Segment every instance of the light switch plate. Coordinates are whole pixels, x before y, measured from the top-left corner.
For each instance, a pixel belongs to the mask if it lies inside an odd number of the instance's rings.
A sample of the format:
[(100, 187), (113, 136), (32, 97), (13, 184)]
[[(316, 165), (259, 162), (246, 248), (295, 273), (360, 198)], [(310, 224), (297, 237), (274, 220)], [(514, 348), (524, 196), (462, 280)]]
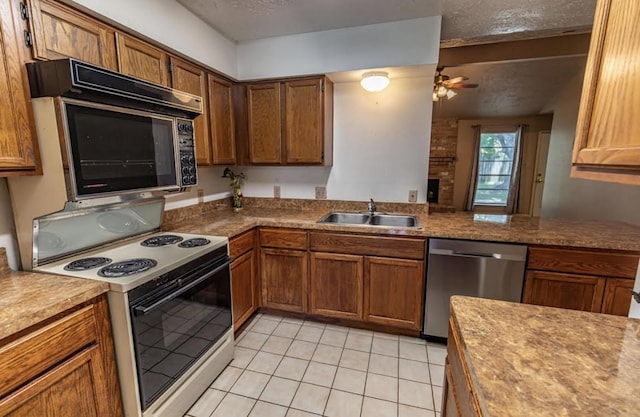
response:
[(280, 186), (274, 186), (273, 189), (273, 195), (275, 199), (277, 199), (281, 198), (281, 191)]
[(327, 196), (326, 187), (322, 186), (320, 187), (315, 187), (315, 198), (319, 200), (326, 200), (327, 198)]
[(418, 190), (409, 190), (409, 193), (408, 202), (414, 203), (418, 201), (417, 200)]

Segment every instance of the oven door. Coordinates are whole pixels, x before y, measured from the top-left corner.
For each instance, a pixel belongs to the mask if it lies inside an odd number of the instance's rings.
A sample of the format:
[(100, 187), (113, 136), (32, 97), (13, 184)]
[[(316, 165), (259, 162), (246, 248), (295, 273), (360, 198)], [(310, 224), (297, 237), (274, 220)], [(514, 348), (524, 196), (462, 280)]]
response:
[(174, 281), (170, 292), (162, 291), (157, 296), (145, 298), (139, 303), (133, 302), (130, 306), (134, 344), (142, 410), (146, 409), (181, 376), (232, 327), (229, 257), (214, 262), (212, 266), (201, 269), (194, 275), (184, 275)]
[(132, 192), (177, 189), (179, 183), (176, 139), (177, 135), (177, 125), (176, 118), (140, 111), (64, 98), (61, 99), (60, 112), (61, 121), (65, 131), (67, 160), (69, 166), (70, 198), (74, 201), (92, 197), (114, 195)]

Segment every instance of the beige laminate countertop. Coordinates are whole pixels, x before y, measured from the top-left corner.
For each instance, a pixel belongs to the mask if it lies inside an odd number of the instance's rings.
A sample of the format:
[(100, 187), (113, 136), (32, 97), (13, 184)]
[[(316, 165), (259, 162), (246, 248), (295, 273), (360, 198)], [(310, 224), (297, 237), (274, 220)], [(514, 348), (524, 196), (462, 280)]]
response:
[(455, 327), (459, 334), (463, 358), (467, 365), (483, 417), (551, 417), (574, 416), (604, 417), (640, 415), (640, 320), (608, 315), (466, 297), (454, 296), (451, 300), (451, 309)]
[(22, 272), (16, 272), (9, 269), (4, 256), (4, 249), (0, 249), (0, 346), (5, 338), (12, 335), (75, 306), (107, 292), (108, 284), (92, 280), (81, 279), (40, 273)]
[(213, 211), (205, 215), (196, 216), (166, 228), (177, 232), (196, 233), (231, 237), (257, 226), (300, 228), (317, 230), (394, 235), (448, 238), (546, 245), (630, 251), (640, 252), (640, 226), (619, 222), (603, 222), (546, 218), (539, 218), (524, 216), (509, 216), (506, 224), (474, 220), (474, 216), (467, 213), (418, 215), (421, 227), (418, 229), (320, 224), (316, 222), (328, 211), (321, 210), (247, 208), (237, 213), (230, 210)]

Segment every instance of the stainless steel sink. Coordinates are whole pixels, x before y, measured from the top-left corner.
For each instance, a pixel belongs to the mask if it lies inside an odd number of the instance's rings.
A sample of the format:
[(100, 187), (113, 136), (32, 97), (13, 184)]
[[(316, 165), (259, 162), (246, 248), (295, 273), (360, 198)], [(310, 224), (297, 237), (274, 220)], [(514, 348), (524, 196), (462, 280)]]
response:
[(317, 223), (347, 224), (354, 225), (382, 226), (383, 227), (397, 227), (414, 228), (419, 227), (417, 216), (407, 215), (386, 214), (376, 213), (372, 214), (368, 213), (338, 212), (330, 212), (321, 218)]
[(400, 215), (378, 214), (370, 217), (369, 224), (378, 226), (401, 227), (416, 227), (418, 222), (416, 216), (404, 215)]
[(319, 223), (325, 223), (348, 224), (365, 224), (369, 221), (370, 215), (367, 213), (360, 213), (338, 212), (331, 212), (324, 216), (319, 220)]

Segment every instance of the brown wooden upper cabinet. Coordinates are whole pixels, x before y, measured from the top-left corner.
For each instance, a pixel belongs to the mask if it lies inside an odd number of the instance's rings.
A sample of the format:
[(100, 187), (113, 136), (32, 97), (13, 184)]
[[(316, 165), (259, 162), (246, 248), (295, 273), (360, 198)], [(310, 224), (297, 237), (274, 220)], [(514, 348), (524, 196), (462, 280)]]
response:
[(572, 177), (640, 185), (640, 120), (637, 116), (640, 112), (640, 75), (637, 70), (640, 65), (640, 32), (637, 27), (637, 23), (640, 19), (640, 3), (636, 0), (599, 0), (596, 11), (582, 94), (572, 161)]
[(31, 108), (25, 68), (20, 53), (20, 44), (23, 40), (22, 31), (19, 26), (20, 18), (20, 10), (8, 1), (0, 1), (0, 150), (0, 176), (19, 174), (31, 174), (39, 171), (39, 162), (38, 149), (33, 128)]
[(280, 112), (281, 100), (280, 83), (267, 83), (247, 85), (247, 106), (248, 128), (249, 152), (249, 159), (251, 164), (278, 164), (282, 163), (281, 132), (281, 119)]
[(194, 121), (194, 126), (196, 146), (196, 158), (198, 164), (211, 164), (211, 149), (209, 137), (209, 125), (206, 99), (207, 91), (207, 75), (203, 69), (172, 56), (170, 57), (171, 79), (171, 84), (172, 88), (183, 91), (202, 97), (203, 101), (203, 114), (197, 117)]
[(34, 0), (30, 3), (30, 14), (29, 18), (32, 30), (33, 58), (49, 60), (69, 57), (114, 70), (118, 69), (115, 38), (115, 31), (96, 20), (58, 3), (42, 0)]
[(333, 83), (325, 76), (309, 78), (247, 85), (247, 105), (249, 164), (288, 165), (332, 165), (333, 123)]
[(219, 77), (208, 74), (208, 107), (210, 124), (212, 156), (211, 158), (213, 165), (228, 164), (236, 164), (235, 122), (233, 106), (232, 83)]
[(120, 33), (116, 33), (119, 70), (122, 73), (149, 81), (154, 83), (169, 86), (169, 79), (167, 74), (168, 66), (168, 56), (166, 52), (147, 43), (124, 34)]

